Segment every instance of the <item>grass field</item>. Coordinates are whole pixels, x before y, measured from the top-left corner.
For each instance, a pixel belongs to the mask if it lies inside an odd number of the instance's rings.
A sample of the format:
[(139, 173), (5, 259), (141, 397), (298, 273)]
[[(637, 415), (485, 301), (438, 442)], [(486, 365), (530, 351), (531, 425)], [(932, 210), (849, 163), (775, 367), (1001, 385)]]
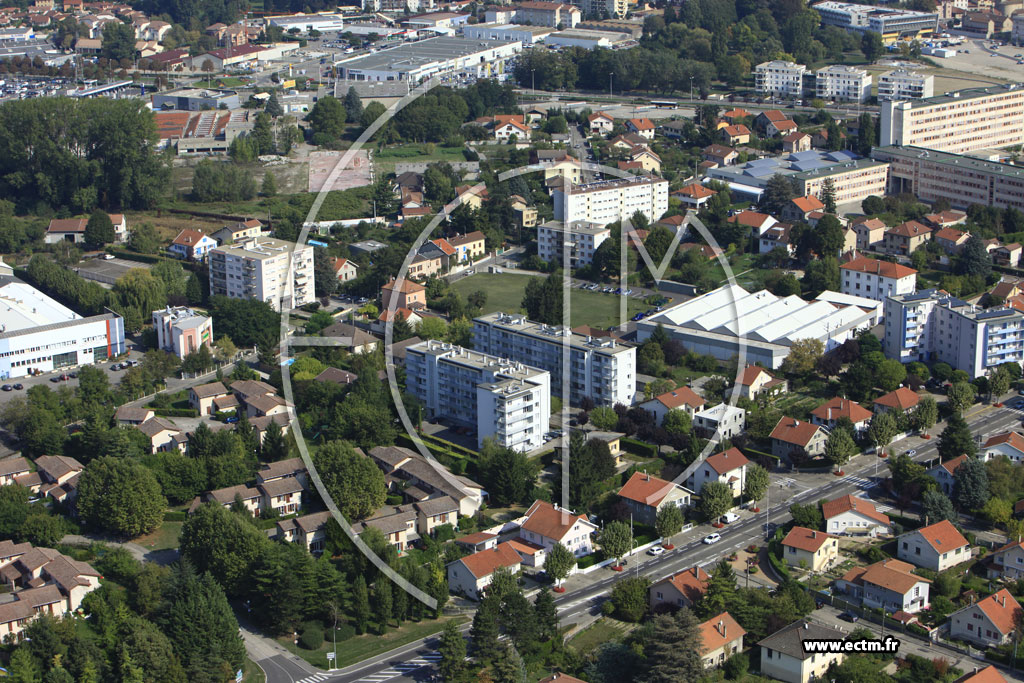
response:
[(134, 539), (134, 541), (148, 550), (164, 550), (178, 547), (183, 522), (177, 521), (164, 521), (161, 525), (154, 533)]
[(603, 643), (618, 640), (630, 630), (630, 625), (607, 617), (603, 617), (570, 639), (569, 643), (580, 655), (586, 655)]
[[(496, 311), (515, 312), (519, 311), (529, 276), (512, 273), (495, 274), (481, 273), (470, 277), (461, 279), (451, 286), (464, 297), (478, 290), (486, 292), (487, 300), (482, 312), (486, 314)], [(619, 323), (619, 296), (573, 289), (571, 296), (571, 326), (586, 324), (598, 327), (608, 327)], [(641, 300), (631, 298), (628, 302), (627, 313), (630, 317), (634, 314), (648, 308)]]
[(463, 151), (464, 147), (446, 147), (438, 145), (433, 145), (428, 149), (427, 144), (419, 143), (410, 143), (385, 148), (373, 154), (373, 159), (378, 173), (389, 173), (394, 171), (396, 163), (415, 162), (435, 162), (439, 161), (452, 162), (466, 161)]

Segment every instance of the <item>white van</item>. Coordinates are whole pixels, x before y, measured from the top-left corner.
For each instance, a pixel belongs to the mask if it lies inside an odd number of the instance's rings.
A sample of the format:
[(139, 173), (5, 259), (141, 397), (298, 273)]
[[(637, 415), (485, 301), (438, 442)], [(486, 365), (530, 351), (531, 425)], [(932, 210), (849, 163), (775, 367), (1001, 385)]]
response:
[(726, 512), (721, 518), (721, 522), (725, 524), (729, 524), (734, 522), (739, 519), (739, 514), (731, 512)]

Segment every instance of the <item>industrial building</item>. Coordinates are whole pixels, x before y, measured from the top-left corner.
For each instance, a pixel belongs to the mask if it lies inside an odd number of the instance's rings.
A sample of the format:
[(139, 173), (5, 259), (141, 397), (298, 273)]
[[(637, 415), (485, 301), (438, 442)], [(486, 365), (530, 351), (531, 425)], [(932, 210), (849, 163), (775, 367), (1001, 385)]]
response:
[(99, 362), (126, 352), (123, 318), (111, 311), (84, 318), (26, 283), (9, 276), (0, 276), (0, 375), (0, 379), (11, 379)]
[(315, 300), (314, 287), (313, 247), (275, 239), (261, 237), (215, 248), (209, 251), (210, 294), (266, 301), (277, 311), (287, 311)]
[(549, 428), (550, 404), (550, 373), (520, 363), (436, 340), (431, 340), (410, 346), (406, 350), (407, 390), (423, 402), (427, 420), (439, 417), (476, 429), (478, 447), (482, 446), (484, 439), (493, 439), (497, 445), (525, 453), (542, 446)]
[(470, 25), (463, 27), (462, 33), (465, 38), (476, 40), (518, 41), (525, 47), (540, 43), (549, 35), (557, 30), (553, 27), (523, 25), (494, 22), (482, 24)]
[(585, 49), (593, 49), (599, 47), (609, 48), (615, 45), (632, 40), (629, 33), (615, 33), (606, 31), (575, 28), (555, 32), (546, 36), (544, 41), (547, 46), (570, 47), (579, 47)]
[(344, 60), (336, 63), (338, 78), (359, 81), (389, 81), (408, 80), (414, 84), (434, 76), (444, 76), (460, 74), (483, 78), (495, 77), (505, 73), (506, 62), (523, 48), (520, 41), (484, 40), (444, 36), (401, 45), (374, 53)]
[(198, 111), (223, 108), (228, 109), (236, 109), (240, 107), (240, 102), (237, 92), (230, 90), (223, 90), (196, 88), (183, 88), (164, 92), (155, 92), (151, 97), (153, 111), (169, 110), (192, 111)]
[(727, 285), (674, 306), (637, 323), (637, 341), (646, 341), (660, 325), (671, 338), (681, 341), (688, 350), (701, 354), (709, 354), (721, 361), (735, 360), (739, 352), (741, 338), (746, 342), (746, 364), (760, 364), (769, 369), (778, 369), (795, 341), (811, 338), (821, 341), (826, 352), (836, 348), (861, 330), (870, 328), (878, 322), (878, 303), (865, 298), (826, 292), (810, 303), (797, 296), (778, 297), (765, 290), (752, 293), (737, 285)]
[(911, 39), (925, 37), (937, 31), (939, 15), (933, 12), (921, 12), (826, 0), (814, 4), (811, 8), (820, 14), (823, 25), (842, 28), (850, 32), (861, 33), (870, 31), (880, 34), (885, 44), (890, 44), (902, 39)]
[(280, 27), (287, 32), (297, 28), (300, 33), (308, 33), (314, 30), (322, 33), (345, 30), (343, 18), (341, 14), (312, 14), (310, 15), (296, 15), (273, 17), (266, 20), (269, 25)]

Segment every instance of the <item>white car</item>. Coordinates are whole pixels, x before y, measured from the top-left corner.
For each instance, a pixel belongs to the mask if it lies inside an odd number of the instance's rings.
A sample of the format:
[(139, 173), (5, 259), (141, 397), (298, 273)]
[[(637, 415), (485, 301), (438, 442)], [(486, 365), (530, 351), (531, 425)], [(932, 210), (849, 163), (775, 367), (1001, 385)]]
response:
[(721, 535), (717, 533), (712, 533), (703, 538), (702, 543), (710, 545), (719, 542), (721, 539)]
[(648, 554), (654, 556), (659, 556), (663, 554), (666, 550), (661, 546), (654, 546), (648, 550)]

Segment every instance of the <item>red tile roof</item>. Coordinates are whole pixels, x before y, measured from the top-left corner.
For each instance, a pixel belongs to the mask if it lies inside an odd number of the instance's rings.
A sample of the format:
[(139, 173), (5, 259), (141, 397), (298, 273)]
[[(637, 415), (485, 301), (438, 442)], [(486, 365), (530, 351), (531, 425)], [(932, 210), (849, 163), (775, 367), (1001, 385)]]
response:
[(919, 222), (912, 220), (901, 224), (887, 231), (890, 234), (906, 237), (916, 237), (928, 234), (932, 232), (930, 228)]
[(874, 274), (882, 277), (898, 279), (918, 274), (915, 269), (900, 264), (864, 257), (862, 256), (840, 266), (841, 269), (859, 272)]
[(890, 521), (889, 516), (877, 511), (873, 503), (849, 494), (823, 504), (822, 509), (823, 517), (827, 520), (846, 512), (852, 511), (889, 526)]
[(968, 233), (951, 228), (945, 227), (938, 230), (933, 234), (936, 239), (941, 239), (956, 243), (968, 236)]
[(680, 195), (695, 199), (701, 199), (707, 197), (713, 196), (717, 193), (715, 191), (700, 184), (695, 182), (685, 186), (673, 192), (672, 195)]
[(740, 386), (752, 386), (755, 381), (763, 374), (767, 374), (769, 377), (773, 377), (762, 367), (754, 365), (746, 367), (740, 379)]
[(941, 554), (953, 549), (963, 547), (968, 545), (967, 541), (953, 525), (948, 520), (944, 520), (920, 529), (916, 530), (932, 548)]
[(675, 488), (672, 483), (642, 472), (634, 472), (632, 476), (620, 490), (617, 494), (622, 498), (632, 500), (651, 507), (658, 507), (661, 503)]
[(920, 398), (917, 393), (907, 387), (901, 387), (880, 397), (875, 400), (875, 404), (903, 411), (909, 410), (919, 404)]
[(655, 126), (648, 118), (644, 117), (645, 118), (635, 118), (629, 119), (629, 123), (638, 130), (653, 130)]
[(787, 120), (786, 115), (780, 110), (769, 110), (761, 113), (761, 116), (765, 117), (768, 121), (777, 122)]
[(522, 529), (538, 534), (543, 537), (559, 541), (564, 537), (576, 522), (581, 521), (592, 526), (585, 515), (576, 515), (563, 508), (556, 509), (552, 504), (542, 501), (536, 501), (526, 513), (527, 520), (522, 524)]
[(837, 537), (827, 533), (802, 527), (797, 526), (792, 528), (782, 542), (782, 546), (792, 547), (809, 552), (814, 553), (818, 551), (827, 540)]
[(789, 131), (797, 129), (797, 125), (794, 121), (785, 120), (783, 121), (773, 121), (772, 125), (776, 130), (780, 132)]
[(497, 568), (518, 566), (521, 562), (521, 557), (509, 543), (505, 542), (486, 550), (482, 550), (462, 558), (462, 562), (477, 579), (491, 575)]
[(783, 141), (791, 143), (796, 142), (804, 138), (811, 137), (805, 133), (797, 131), (787, 135), (782, 138)]
[(79, 232), (84, 232), (87, 224), (87, 219), (81, 218), (73, 218), (69, 219), (52, 219), (49, 224), (47, 231), (52, 233)]
[(1007, 683), (1006, 680), (994, 665), (990, 665), (985, 668), (965, 675), (957, 679), (954, 683)]
[(992, 595), (978, 602), (977, 606), (996, 627), (1003, 636), (1012, 632), (1018, 619), (1021, 607), (1010, 592), (1005, 588)]
[(950, 475), (954, 475), (957, 469), (966, 461), (968, 456), (961, 454), (961, 455), (947, 461), (941, 463), (941, 467), (947, 471)]
[(206, 236), (202, 232), (190, 229), (184, 229), (174, 238), (173, 243), (181, 246), (190, 247), (197, 245)]
[(848, 572), (842, 577), (844, 581), (861, 584), (867, 583), (885, 588), (904, 595), (911, 590), (920, 582), (932, 583), (927, 579), (912, 573), (914, 566), (908, 563), (893, 559), (887, 559), (866, 567), (856, 567)]
[(685, 405), (695, 409), (699, 408), (705, 404), (705, 400), (688, 387), (682, 386), (658, 396), (654, 399), (660, 402), (666, 407), (670, 409), (678, 408)]
[(746, 465), (750, 462), (735, 446), (730, 449), (713, 454), (706, 459), (706, 463), (716, 471), (719, 475), (723, 475), (733, 471)]
[(775, 439), (803, 447), (805, 447), (819, 430), (819, 427), (809, 422), (803, 422), (789, 417), (783, 416), (780, 420), (772, 432), (770, 438)]
[(404, 293), (413, 293), (425, 291), (425, 287), (408, 279), (404, 279), (400, 287), (396, 286), (396, 281), (393, 280), (385, 284), (382, 289), (390, 291), (400, 291)]
[(676, 588), (685, 598), (691, 602), (697, 602), (707, 591), (710, 579), (709, 575), (703, 569), (698, 566), (694, 566), (664, 579), (657, 583), (667, 582)]
[(1024, 436), (1014, 431), (1012, 431), (992, 436), (983, 446), (987, 448), (1003, 444), (1007, 444), (1019, 451), (1024, 452)]
[(614, 118), (608, 114), (604, 112), (597, 112), (588, 116), (588, 122), (592, 122), (598, 118), (602, 118), (606, 119), (610, 121), (614, 121)]
[(706, 654), (715, 651), (745, 635), (745, 631), (728, 612), (724, 612), (700, 624), (701, 640), (701, 653)]
[(735, 108), (721, 114), (721, 118), (725, 118), (729, 119), (740, 118), (746, 117), (751, 115), (749, 112), (741, 108)]
[(834, 397), (822, 405), (812, 411), (812, 415), (826, 422), (837, 420), (845, 417), (849, 419), (855, 424), (871, 419), (872, 413), (855, 402), (839, 397)]
[(735, 136), (750, 135), (751, 133), (749, 129), (743, 124), (733, 125), (727, 126), (723, 129), (727, 135), (731, 136)]
[(808, 195), (806, 196), (798, 197), (791, 200), (792, 203), (803, 213), (820, 210), (824, 208), (824, 204), (816, 197), (812, 195)]
[(728, 222), (735, 223), (749, 227), (754, 227), (759, 228), (767, 222), (772, 220), (771, 216), (757, 212), (748, 210), (744, 210), (728, 218)]

